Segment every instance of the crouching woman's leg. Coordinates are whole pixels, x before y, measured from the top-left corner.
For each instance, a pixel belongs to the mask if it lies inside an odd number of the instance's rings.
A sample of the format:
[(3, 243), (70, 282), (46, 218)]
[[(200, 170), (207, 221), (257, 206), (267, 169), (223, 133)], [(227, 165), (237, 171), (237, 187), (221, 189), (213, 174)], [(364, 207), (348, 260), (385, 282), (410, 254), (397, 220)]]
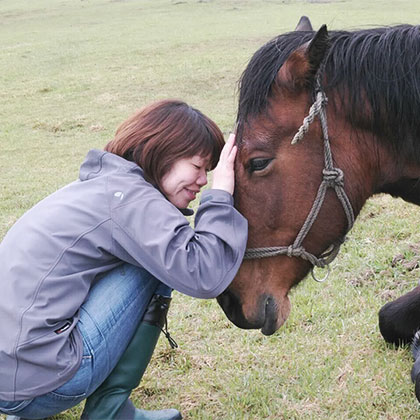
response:
[(112, 372), (101, 385), (87, 400), (82, 416), (82, 420), (122, 419), (127, 420), (172, 420), (183, 419), (178, 410), (172, 409), (151, 411), (136, 409), (129, 398), (131, 391), (138, 386), (146, 368), (149, 363), (160, 333), (164, 326), (170, 302), (171, 289), (160, 283), (151, 300), (142, 319), (138, 325), (130, 342)]
[[(80, 310), (80, 318), (77, 327), (83, 339), (84, 350), (81, 366), (74, 376), (65, 384), (54, 391), (27, 401), (5, 403), (0, 401), (0, 412), (11, 415), (7, 419), (40, 419), (54, 415), (78, 404), (88, 396), (87, 407), (91, 397), (93, 401), (96, 390), (101, 396), (100, 403), (94, 405), (99, 408), (105, 402), (106, 408), (100, 410), (99, 417), (86, 411), (84, 415), (90, 419), (102, 418), (100, 420), (119, 418), (120, 412), (125, 413), (131, 406), (128, 399), (133, 384), (137, 386), (153, 351), (157, 338), (154, 344), (148, 339), (141, 340), (141, 321), (158, 287), (164, 287), (161, 283), (145, 270), (126, 264), (115, 269), (96, 282)], [(119, 364), (120, 369), (116, 386), (112, 386), (112, 377)], [(136, 385), (131, 377), (133, 371), (142, 372)], [(136, 361), (130, 352), (130, 347), (136, 347)], [(164, 419), (180, 418), (182, 417), (156, 417)], [(136, 411), (133, 407), (131, 411), (135, 419)], [(103, 383), (111, 386), (101, 389)], [(131, 356), (124, 357), (127, 351)], [(121, 397), (115, 399), (115, 393)]]

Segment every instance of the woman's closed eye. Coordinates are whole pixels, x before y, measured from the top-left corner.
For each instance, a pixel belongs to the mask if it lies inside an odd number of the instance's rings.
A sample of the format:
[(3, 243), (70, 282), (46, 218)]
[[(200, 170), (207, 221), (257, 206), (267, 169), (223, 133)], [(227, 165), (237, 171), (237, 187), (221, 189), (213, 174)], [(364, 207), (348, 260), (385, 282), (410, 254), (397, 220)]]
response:
[(206, 173), (210, 171), (211, 169), (204, 165), (201, 165), (193, 164), (193, 167), (197, 170), (199, 171), (204, 170)]

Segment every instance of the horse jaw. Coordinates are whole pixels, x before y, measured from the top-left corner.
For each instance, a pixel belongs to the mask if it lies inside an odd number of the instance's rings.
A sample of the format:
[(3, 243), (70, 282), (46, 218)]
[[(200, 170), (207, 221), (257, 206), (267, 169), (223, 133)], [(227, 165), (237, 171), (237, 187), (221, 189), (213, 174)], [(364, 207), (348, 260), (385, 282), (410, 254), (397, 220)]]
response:
[[(284, 271), (289, 273), (288, 279), (282, 278), (282, 282), (275, 282), (279, 259), (287, 266), (293, 266), (293, 259), (286, 257), (264, 259), (263, 265), (261, 260), (245, 260), (234, 280), (227, 290), (216, 299), (230, 321), (240, 328), (247, 329), (260, 329), (264, 335), (272, 335), (285, 323), (290, 313), (291, 305), (288, 295), (289, 291), (296, 279), (297, 274), (294, 269)], [(306, 273), (298, 276), (302, 279)]]

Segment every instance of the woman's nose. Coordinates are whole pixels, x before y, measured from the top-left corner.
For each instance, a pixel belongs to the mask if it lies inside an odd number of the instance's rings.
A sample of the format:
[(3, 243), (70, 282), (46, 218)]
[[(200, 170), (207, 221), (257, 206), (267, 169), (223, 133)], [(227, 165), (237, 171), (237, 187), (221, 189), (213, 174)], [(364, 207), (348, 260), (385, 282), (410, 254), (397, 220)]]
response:
[(207, 184), (208, 180), (207, 179), (207, 172), (205, 170), (201, 170), (199, 176), (197, 180), (197, 185), (199, 185), (201, 187)]

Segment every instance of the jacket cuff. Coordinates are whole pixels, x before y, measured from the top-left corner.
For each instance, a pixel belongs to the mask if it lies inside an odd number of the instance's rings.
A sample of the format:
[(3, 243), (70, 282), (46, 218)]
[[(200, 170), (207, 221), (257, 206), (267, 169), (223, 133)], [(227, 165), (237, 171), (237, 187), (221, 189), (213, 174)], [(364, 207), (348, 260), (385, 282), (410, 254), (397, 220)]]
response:
[(208, 189), (203, 191), (201, 195), (200, 204), (210, 201), (220, 202), (228, 204), (233, 205), (234, 199), (233, 201), (233, 196), (228, 192), (224, 190), (218, 189)]

